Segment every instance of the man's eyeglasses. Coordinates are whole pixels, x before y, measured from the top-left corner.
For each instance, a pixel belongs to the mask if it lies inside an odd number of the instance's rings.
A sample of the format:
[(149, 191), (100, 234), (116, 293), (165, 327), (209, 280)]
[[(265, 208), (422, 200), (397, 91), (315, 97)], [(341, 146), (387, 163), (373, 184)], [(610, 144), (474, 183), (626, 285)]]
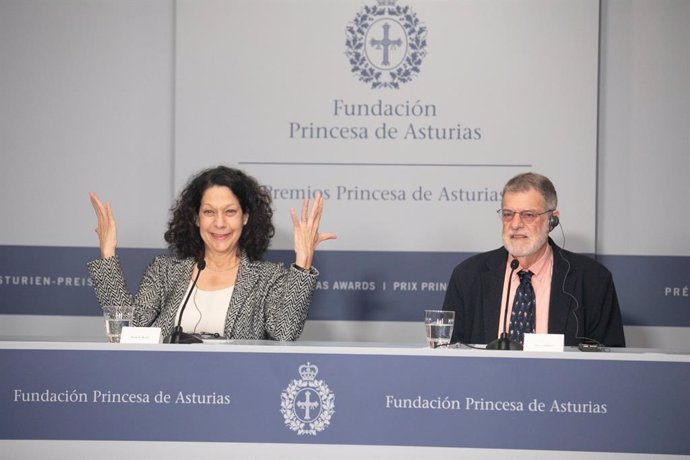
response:
[(543, 212), (539, 213), (535, 211), (529, 210), (522, 211), (518, 212), (512, 210), (506, 209), (499, 209), (497, 212), (502, 221), (507, 223), (512, 221), (515, 215), (518, 214), (523, 222), (528, 224), (534, 222), (538, 216), (554, 211), (553, 209), (547, 210)]

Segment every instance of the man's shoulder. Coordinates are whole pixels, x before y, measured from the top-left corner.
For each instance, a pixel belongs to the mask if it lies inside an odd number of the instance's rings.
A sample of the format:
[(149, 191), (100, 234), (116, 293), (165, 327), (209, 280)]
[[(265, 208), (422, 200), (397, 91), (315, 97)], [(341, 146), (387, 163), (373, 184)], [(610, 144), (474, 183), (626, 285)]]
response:
[(480, 253), (470, 256), (455, 267), (454, 273), (473, 272), (477, 272), (492, 268), (493, 267), (499, 267), (507, 261), (507, 251), (502, 247), (489, 251)]
[(554, 259), (555, 263), (562, 263), (569, 264), (571, 270), (579, 271), (601, 275), (610, 275), (610, 271), (602, 264), (590, 255), (572, 252), (556, 246), (554, 249)]

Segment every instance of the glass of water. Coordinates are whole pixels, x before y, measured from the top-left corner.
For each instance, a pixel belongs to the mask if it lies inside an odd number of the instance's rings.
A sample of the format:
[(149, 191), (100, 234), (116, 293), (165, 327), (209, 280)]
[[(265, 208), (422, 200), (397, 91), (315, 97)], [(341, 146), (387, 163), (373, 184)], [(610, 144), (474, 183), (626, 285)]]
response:
[(430, 348), (434, 348), (450, 344), (451, 336), (453, 330), (455, 313), (454, 311), (436, 310), (425, 310), (425, 322), (427, 343)]
[(119, 343), (123, 327), (130, 326), (133, 319), (133, 306), (104, 306), (103, 310), (107, 340), (111, 343)]

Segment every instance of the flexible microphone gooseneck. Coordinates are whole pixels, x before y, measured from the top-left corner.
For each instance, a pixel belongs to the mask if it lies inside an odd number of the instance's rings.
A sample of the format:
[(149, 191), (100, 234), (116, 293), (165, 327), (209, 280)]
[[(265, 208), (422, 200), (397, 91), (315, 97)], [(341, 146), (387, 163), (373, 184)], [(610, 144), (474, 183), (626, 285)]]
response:
[(190, 334), (184, 333), (181, 324), (184, 311), (191, 295), (194, 290), (201, 273), (204, 269), (206, 265), (205, 260), (201, 259), (197, 264), (198, 271), (196, 276), (181, 308), (177, 326), (173, 330), (170, 336), (169, 336), (164, 339), (164, 343), (181, 343), (185, 344), (194, 343), (203, 343), (202, 340)]
[(503, 321), (503, 325), (502, 332), (497, 339), (487, 344), (486, 349), (493, 350), (523, 350), (523, 347), (520, 343), (510, 339), (507, 333), (507, 320), (508, 306), (511, 289), (512, 276), (514, 272), (518, 267), (519, 263), (517, 259), (513, 259), (510, 265), (511, 269), (508, 285)]

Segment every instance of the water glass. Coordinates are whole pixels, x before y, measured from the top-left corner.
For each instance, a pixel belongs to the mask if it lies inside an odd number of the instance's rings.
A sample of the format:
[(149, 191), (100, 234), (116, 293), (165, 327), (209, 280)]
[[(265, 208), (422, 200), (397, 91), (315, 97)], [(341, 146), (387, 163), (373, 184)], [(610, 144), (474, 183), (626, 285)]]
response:
[(106, 335), (109, 343), (119, 343), (123, 327), (127, 327), (131, 325), (133, 318), (133, 306), (119, 306), (104, 306), (103, 311), (105, 322)]
[(444, 346), (450, 344), (451, 336), (453, 330), (455, 313), (454, 311), (436, 310), (425, 310), (425, 320), (427, 344), (431, 348), (436, 348), (440, 346)]

